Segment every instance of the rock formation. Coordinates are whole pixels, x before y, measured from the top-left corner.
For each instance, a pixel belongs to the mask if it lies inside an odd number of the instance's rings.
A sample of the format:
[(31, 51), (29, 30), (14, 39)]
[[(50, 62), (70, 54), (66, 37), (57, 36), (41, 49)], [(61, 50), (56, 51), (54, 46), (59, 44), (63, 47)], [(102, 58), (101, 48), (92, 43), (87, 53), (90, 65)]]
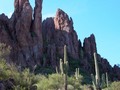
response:
[[(14, 12), (11, 18), (9, 20), (5, 15), (1, 15), (1, 23), (2, 27), (1, 28), (1, 34), (5, 33), (3, 34), (5, 35), (0, 35), (1, 36), (1, 40), (0, 42), (7, 43), (12, 47), (11, 53), (10, 56), (11, 60), (17, 64), (24, 66), (22, 67), (27, 67), (34, 66), (36, 63), (40, 65), (40, 62), (42, 58), (43, 47), (42, 36), (42, 17), (41, 13), (42, 7), (42, 0), (35, 0), (35, 3), (34, 18), (32, 18), (33, 16), (33, 11), (31, 6), (29, 2), (29, 0), (15, 0), (14, 3)], [(3, 26), (2, 24), (5, 23)], [(5, 27), (7, 28), (2, 28)], [(6, 35), (7, 34), (9, 35)]]
[(40, 56), (41, 58), (43, 54), (43, 44), (42, 31), (42, 12), (41, 14), (42, 10), (42, 0), (35, 0), (35, 4), (34, 13), (34, 19), (32, 25), (33, 25), (32, 28), (32, 32), (34, 40), (35, 46), (34, 48), (35, 52), (34, 52), (36, 56), (36, 58)]
[(45, 67), (47, 66), (55, 68), (59, 63), (59, 59), (64, 57), (63, 56), (63, 46), (65, 45), (67, 46), (68, 62), (69, 60), (70, 59), (76, 61), (80, 63), (79, 67), (80, 67), (84, 70), (89, 74), (94, 72), (94, 66), (93, 53), (95, 52), (97, 53), (97, 57), (100, 68), (100, 72), (103, 73), (108, 72), (108, 73), (111, 77), (115, 75), (114, 74), (115, 72), (117, 76), (116, 78), (120, 80), (120, 69), (118, 66), (114, 66), (113, 69), (107, 60), (107, 59), (102, 58), (97, 51), (96, 43), (94, 33), (93, 35), (92, 33), (90, 37), (84, 39), (83, 47), (81, 42), (78, 38), (76, 31), (74, 29), (73, 22), (72, 18), (67, 15), (63, 10), (59, 9), (57, 11), (55, 17), (46, 18), (42, 23), (42, 12), (41, 14), (42, 8), (42, 1), (44, 0), (35, 0), (35, 4), (34, 13), (32, 8), (29, 2), (29, 0), (15, 0), (14, 3), (14, 12), (11, 18), (9, 20), (8, 17), (3, 14), (0, 15), (0, 43), (4, 43), (12, 47), (9, 57), (8, 62), (12, 61), (18, 65), (18, 66), (27, 67), (31, 67), (31, 68), (36, 64)]
[(114, 65), (113, 69), (115, 80), (120, 80), (120, 67), (119, 67), (116, 65)]
[(79, 59), (79, 48), (78, 50), (79, 46), (79, 43), (77, 35), (73, 27), (73, 23), (72, 19), (68, 17), (68, 16), (65, 12), (60, 9), (58, 9), (56, 13), (56, 16), (53, 18), (47, 18), (47, 19), (43, 21), (43, 26), (42, 24), (43, 28), (42, 30), (43, 32), (44, 46), (45, 52), (51, 61), (49, 62), (53, 63), (53, 67), (54, 66), (56, 65), (56, 61), (54, 60), (57, 60), (63, 57), (63, 46), (66, 45), (67, 45), (67, 50), (69, 55), (74, 58)]
[(1, 43), (5, 43), (9, 45), (10, 44), (10, 40), (11, 36), (10, 31), (7, 29), (9, 29), (8, 25), (9, 21), (8, 17), (3, 14), (1, 14), (0, 17), (0, 41)]

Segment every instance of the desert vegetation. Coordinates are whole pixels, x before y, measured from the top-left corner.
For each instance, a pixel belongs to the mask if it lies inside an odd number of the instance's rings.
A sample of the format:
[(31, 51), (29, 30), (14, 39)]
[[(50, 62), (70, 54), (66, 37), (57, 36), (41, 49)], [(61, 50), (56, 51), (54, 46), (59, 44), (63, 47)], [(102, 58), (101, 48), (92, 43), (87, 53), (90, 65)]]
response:
[[(102, 75), (101, 79), (100, 77), (99, 70), (99, 65), (98, 67), (97, 61), (96, 54), (94, 54), (95, 65), (96, 77), (94, 77), (93, 73), (91, 76), (91, 83), (86, 82), (85, 79), (84, 75), (81, 75), (81, 72), (79, 68), (75, 68), (77, 69), (73, 71), (75, 71), (74, 74), (69, 75), (68, 72), (69, 67), (69, 63), (67, 59), (67, 55), (66, 46), (64, 46), (64, 60), (60, 59), (60, 66), (58, 67), (56, 67), (56, 72), (55, 72), (51, 74), (44, 74), (40, 73), (34, 74), (36, 73), (32, 71), (28, 68), (24, 68), (23, 70), (19, 70), (16, 65), (12, 63), (8, 63), (6, 58), (10, 52), (11, 47), (4, 45), (6, 44), (0, 44), (0, 83), (1, 81), (0, 86), (2, 89), (0, 90), (119, 90), (120, 88), (120, 82), (117, 81), (113, 82), (108, 81), (108, 75), (107, 73)], [(37, 69), (36, 66), (35, 68)]]

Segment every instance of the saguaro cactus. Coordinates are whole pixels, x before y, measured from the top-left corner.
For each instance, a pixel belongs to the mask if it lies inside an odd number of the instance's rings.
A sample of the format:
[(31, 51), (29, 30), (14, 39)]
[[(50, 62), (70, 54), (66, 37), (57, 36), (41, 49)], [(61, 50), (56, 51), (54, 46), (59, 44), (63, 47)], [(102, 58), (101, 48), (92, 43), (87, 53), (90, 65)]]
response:
[(56, 72), (58, 75), (58, 67), (56, 67)]
[(80, 76), (79, 73), (79, 68), (76, 68), (75, 75), (76, 80), (78, 80), (79, 76)]
[(65, 90), (67, 90), (67, 77), (68, 71), (68, 67), (67, 54), (67, 49), (65, 44), (64, 49), (64, 65), (63, 63), (64, 69), (64, 84)]
[(64, 78), (64, 90), (67, 90), (67, 80), (68, 68), (68, 64), (67, 57), (67, 53), (66, 44), (64, 47), (64, 60), (60, 59), (60, 67), (59, 65), (60, 69), (60, 73)]
[(91, 75), (93, 80), (93, 85), (94, 83), (95, 90), (101, 90), (100, 77), (99, 73), (99, 69), (97, 60), (96, 53), (94, 53), (94, 57), (95, 67), (95, 71), (96, 75), (94, 80), (93, 75), (94, 74)]
[(101, 81), (101, 86), (102, 88), (106, 87), (105, 75), (106, 74), (102, 74)]
[(93, 74), (91, 74), (92, 82), (94, 89), (95, 90), (96, 90), (96, 80)]
[(63, 67), (63, 62), (61, 58), (60, 61), (60, 72), (63, 76), (64, 72)]
[[(108, 74), (107, 73), (105, 74), (102, 74), (102, 75), (101, 81), (102, 79), (101, 83), (100, 80), (99, 68), (97, 60), (96, 53), (94, 53), (94, 57), (95, 67), (95, 71), (96, 75), (95, 78), (93, 74), (91, 74), (93, 86), (94, 86), (94, 90), (102, 90), (101, 86), (102, 87), (103, 87), (107, 86), (108, 88)], [(105, 76), (105, 75), (106, 75), (106, 79)], [(106, 83), (105, 81), (106, 80)]]

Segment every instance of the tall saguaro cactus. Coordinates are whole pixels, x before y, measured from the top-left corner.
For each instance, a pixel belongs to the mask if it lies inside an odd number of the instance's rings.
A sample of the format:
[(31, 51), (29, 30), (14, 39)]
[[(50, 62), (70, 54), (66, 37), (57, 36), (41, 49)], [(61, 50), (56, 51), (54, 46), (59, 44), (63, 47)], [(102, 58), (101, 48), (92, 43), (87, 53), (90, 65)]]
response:
[(93, 74), (91, 74), (92, 82), (94, 89), (95, 90), (96, 90), (96, 80)]
[(100, 88), (100, 80), (99, 69), (97, 60), (96, 53), (94, 53), (94, 57), (95, 67), (96, 76), (95, 79), (96, 77), (96, 82), (97, 88)]
[[(97, 60), (96, 53), (94, 53), (94, 57), (95, 67), (95, 74), (96, 74), (95, 78), (93, 74), (91, 74), (92, 81), (94, 88), (94, 90), (102, 90), (102, 87), (105, 87), (107, 85), (108, 88), (108, 74), (106, 72), (106, 77), (105, 79), (105, 74), (102, 74), (101, 82), (100, 79), (99, 68)], [(106, 79), (106, 83), (105, 81)]]
[(67, 79), (68, 67), (67, 54), (67, 48), (65, 44), (64, 49), (64, 65), (63, 63), (64, 69), (64, 84), (65, 90), (67, 90)]
[(76, 68), (75, 77), (77, 81), (79, 77), (80, 76), (79, 73), (79, 68)]
[(63, 74), (64, 80), (64, 90), (67, 90), (67, 77), (68, 71), (68, 67), (67, 54), (67, 48), (65, 44), (64, 49), (64, 60), (60, 59), (60, 64), (59, 68), (60, 66), (60, 72), (62, 76)]
[(106, 85), (105, 78), (105, 74), (102, 74), (101, 81), (101, 86), (103, 89)]
[(100, 80), (99, 69), (97, 60), (96, 53), (94, 53), (94, 57), (95, 67), (95, 75), (96, 73), (95, 80), (92, 74), (92, 76), (94, 88), (96, 90), (101, 90), (101, 85)]

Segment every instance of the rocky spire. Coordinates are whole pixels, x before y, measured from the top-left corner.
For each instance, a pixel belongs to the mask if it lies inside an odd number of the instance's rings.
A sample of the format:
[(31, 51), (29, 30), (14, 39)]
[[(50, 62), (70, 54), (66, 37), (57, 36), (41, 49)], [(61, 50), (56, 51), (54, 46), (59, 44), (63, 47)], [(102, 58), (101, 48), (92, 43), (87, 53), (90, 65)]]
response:
[(58, 9), (54, 18), (47, 18), (47, 19), (43, 21), (43, 31), (42, 29), (43, 33), (44, 45), (45, 52), (49, 58), (46, 60), (51, 60), (48, 62), (52, 62), (52, 65), (55, 65), (56, 61), (61, 57), (62, 59), (63, 55), (63, 48), (65, 44), (67, 47), (67, 52), (72, 58), (79, 59), (79, 43), (77, 35), (73, 27), (73, 22), (71, 18), (69, 18), (69, 17), (63, 10), (59, 9)]
[(55, 27), (55, 29), (63, 30), (67, 32), (70, 32), (70, 30), (73, 30), (73, 22), (71, 16), (69, 19), (69, 17), (63, 10), (59, 9), (58, 9), (56, 13), (56, 15), (54, 19)]
[(84, 41), (83, 45), (84, 51), (86, 54), (93, 55), (94, 52), (96, 52), (97, 54), (96, 43), (94, 34), (91, 34), (90, 37), (84, 39)]
[(12, 59), (21, 59), (17, 61), (22, 61), (18, 63), (22, 63), (22, 65), (27, 66), (25, 65), (30, 66), (31, 66), (35, 64), (35, 63), (40, 64), (40, 61), (42, 57), (42, 45), (43, 47), (42, 38), (42, 31), (41, 33), (42, 26), (41, 28), (42, 21), (42, 17), (41, 13), (42, 7), (42, 0), (35, 0), (34, 18), (34, 20), (32, 20), (32, 16), (33, 10), (29, 2), (29, 0), (15, 0), (14, 3), (14, 5), (15, 9), (13, 14), (10, 20), (9, 26), (12, 34), (13, 39), (15, 43), (15, 44), (12, 45), (15, 47), (12, 52), (13, 52), (12, 57), (15, 57)]
[(42, 42), (42, 1), (44, 0), (35, 0), (35, 4), (34, 13), (34, 17), (33, 28), (34, 32), (38, 35), (36, 36), (39, 37), (41, 44)]
[(31, 32), (33, 40), (35, 46), (33, 48), (34, 53), (35, 57), (37, 60), (41, 60), (43, 56), (43, 45), (42, 30), (42, 1), (44, 0), (35, 0), (35, 5), (33, 17), (32, 28), (32, 32)]
[(15, 0), (14, 3), (14, 7), (15, 11), (20, 12), (22, 11), (23, 7), (24, 4), (30, 1), (26, 0)]

